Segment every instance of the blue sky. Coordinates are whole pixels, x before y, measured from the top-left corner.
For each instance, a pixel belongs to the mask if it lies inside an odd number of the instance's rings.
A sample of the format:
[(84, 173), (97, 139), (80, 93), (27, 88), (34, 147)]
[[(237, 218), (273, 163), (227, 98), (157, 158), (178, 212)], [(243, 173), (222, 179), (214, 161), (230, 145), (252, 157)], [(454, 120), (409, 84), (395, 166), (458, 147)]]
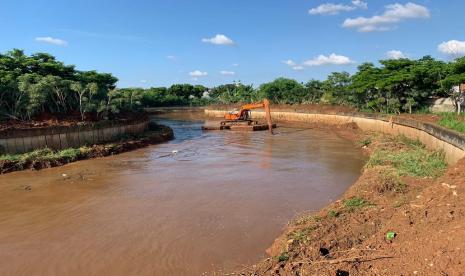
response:
[(328, 0), (324, 1), (308, 0), (134, 0), (85, 0), (75, 1), (53, 0), (44, 1), (0, 0), (0, 53), (15, 48), (25, 49), (26, 53), (47, 52), (68, 64), (74, 64), (80, 70), (94, 70), (113, 73), (119, 80), (119, 87), (138, 86), (145, 87), (170, 85), (174, 83), (190, 83), (210, 86), (240, 80), (244, 83), (258, 85), (281, 76), (307, 81), (313, 78), (322, 80), (332, 71), (355, 71), (358, 64), (368, 61), (373, 62), (387, 57), (389, 50), (392, 57), (406, 56), (414, 59), (426, 55), (446, 60), (465, 54), (465, 0), (414, 0), (408, 1), (392, 0)]

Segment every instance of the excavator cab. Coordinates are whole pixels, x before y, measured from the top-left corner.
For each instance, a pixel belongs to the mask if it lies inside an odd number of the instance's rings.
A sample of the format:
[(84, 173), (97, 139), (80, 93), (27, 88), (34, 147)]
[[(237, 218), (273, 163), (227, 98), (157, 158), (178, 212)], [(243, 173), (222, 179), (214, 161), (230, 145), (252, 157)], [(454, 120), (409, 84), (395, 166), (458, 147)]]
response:
[(239, 110), (236, 109), (227, 113), (224, 118), (227, 120), (234, 121), (248, 121), (251, 117), (251, 110), (247, 109), (243, 109)]
[(243, 115), (243, 119), (246, 120), (250, 120), (251, 116), (251, 110), (245, 110), (242, 115)]

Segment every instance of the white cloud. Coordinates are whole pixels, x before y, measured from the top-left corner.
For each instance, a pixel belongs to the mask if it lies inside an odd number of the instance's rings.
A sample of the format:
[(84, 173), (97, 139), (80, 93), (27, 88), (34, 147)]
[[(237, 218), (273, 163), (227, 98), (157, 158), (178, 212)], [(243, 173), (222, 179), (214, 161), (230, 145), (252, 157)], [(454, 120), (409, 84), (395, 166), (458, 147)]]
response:
[(140, 83), (147, 83), (147, 80), (140, 80)]
[(66, 46), (68, 45), (67, 41), (65, 41), (61, 39), (50, 37), (36, 37), (35, 40), (39, 42), (42, 42), (59, 46)]
[(305, 66), (313, 66), (334, 65), (346, 65), (354, 63), (351, 59), (347, 57), (342, 55), (338, 55), (333, 53), (334, 54), (328, 55), (330, 56), (320, 55), (313, 59), (305, 61), (303, 64)]
[(351, 11), (357, 8), (354, 8), (356, 7), (341, 4), (337, 4), (327, 3), (328, 4), (323, 4), (315, 8), (313, 8), (309, 10), (309, 14), (314, 15), (321, 14), (332, 15), (336, 15), (343, 11)]
[(386, 53), (386, 56), (390, 59), (400, 59), (407, 58), (407, 54), (406, 56), (402, 51), (396, 50), (391, 50)]
[(217, 35), (211, 38), (204, 38), (203, 37), (202, 42), (207, 43), (209, 43), (217, 45), (233, 45), (234, 43), (234, 41), (225, 35), (221, 34), (217, 34)]
[(189, 72), (189, 76), (193, 77), (194, 78), (203, 77), (208, 75), (208, 73), (207, 72), (203, 72), (199, 70), (194, 70), (196, 71)]
[(292, 67), (290, 68), (297, 71), (301, 71), (305, 69), (304, 68), (303, 66), (298, 64), (292, 60), (290, 59), (286, 60), (282, 61), (282, 62), (290, 67)]
[(166, 59), (172, 60), (176, 60), (176, 56), (172, 55), (168, 55), (167, 54)]
[(220, 74), (227, 76), (231, 76), (235, 75), (235, 72), (234, 71), (230, 71), (222, 70), (224, 71), (220, 71)]
[(368, 4), (365, 2), (361, 0), (353, 0), (352, 3), (355, 6), (359, 8), (366, 9), (368, 8)]
[(296, 66), (292, 66), (291, 68), (296, 71), (301, 71), (305, 69), (303, 66), (299, 65), (294, 65)]
[(384, 8), (386, 9), (382, 15), (376, 15), (371, 17), (367, 17), (349, 18), (345, 20), (342, 26), (346, 28), (354, 28), (361, 32), (386, 31), (392, 29), (394, 24), (402, 21), (408, 19), (415, 19), (430, 18), (430, 13), (427, 7), (419, 5), (410, 2), (404, 5), (398, 3), (394, 4), (388, 5)]
[(297, 65), (293, 60), (289, 59), (290, 60), (284, 60), (283, 63), (289, 66), (296, 66)]
[(465, 56), (465, 41), (451, 40), (450, 41), (444, 42), (438, 45), (438, 50), (442, 53), (450, 56), (456, 58), (463, 56)]
[(338, 4), (330, 3), (323, 4), (315, 8), (313, 8), (309, 10), (309, 14), (314, 15), (319, 15), (317, 14), (326, 15), (336, 15), (342, 12), (346, 12), (358, 9), (360, 8), (365, 9), (367, 8), (367, 3), (363, 1), (359, 0), (354, 0), (351, 5)]
[(233, 65), (232, 63), (232, 66), (237, 67), (240, 65), (238, 63), (234, 63)]

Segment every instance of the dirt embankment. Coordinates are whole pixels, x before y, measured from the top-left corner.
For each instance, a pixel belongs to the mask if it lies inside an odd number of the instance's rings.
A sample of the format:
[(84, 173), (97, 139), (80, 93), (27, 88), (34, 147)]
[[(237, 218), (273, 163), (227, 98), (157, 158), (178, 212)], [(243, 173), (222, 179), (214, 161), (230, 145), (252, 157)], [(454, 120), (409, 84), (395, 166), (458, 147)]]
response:
[[(284, 232), (267, 251), (269, 258), (238, 273), (244, 275), (465, 275), (465, 159), (447, 168), (436, 161), (436, 153), (427, 153), (417, 144), (374, 133), (363, 133), (355, 130), (347, 131), (341, 130), (339, 134), (358, 142), (371, 157), (369, 163), (356, 183), (346, 192), (342, 198), (316, 213), (300, 216), (291, 222)], [(417, 150), (426, 156), (411, 157), (410, 153), (417, 154)], [(401, 162), (409, 170), (406, 174), (403, 168), (397, 167)]]
[(84, 121), (81, 119), (81, 115), (75, 112), (70, 114), (61, 114), (59, 113), (55, 114), (43, 113), (32, 119), (25, 121), (17, 119), (0, 120), (0, 133), (15, 130), (44, 128), (55, 127), (68, 127), (78, 125), (84, 126), (86, 125), (98, 123), (123, 123), (129, 121), (148, 119), (147, 113), (141, 112), (126, 112), (119, 114), (112, 115), (112, 117), (107, 120), (99, 120), (95, 114), (85, 113)]
[(124, 137), (121, 140), (110, 143), (100, 144), (62, 151), (54, 151), (47, 149), (25, 154), (20, 154), (8, 159), (0, 159), (0, 174), (16, 171), (28, 169), (40, 170), (41, 169), (65, 165), (65, 164), (81, 160), (118, 154), (140, 148), (174, 139), (174, 134), (172, 129), (166, 126), (161, 125), (151, 124), (149, 131), (141, 135)]

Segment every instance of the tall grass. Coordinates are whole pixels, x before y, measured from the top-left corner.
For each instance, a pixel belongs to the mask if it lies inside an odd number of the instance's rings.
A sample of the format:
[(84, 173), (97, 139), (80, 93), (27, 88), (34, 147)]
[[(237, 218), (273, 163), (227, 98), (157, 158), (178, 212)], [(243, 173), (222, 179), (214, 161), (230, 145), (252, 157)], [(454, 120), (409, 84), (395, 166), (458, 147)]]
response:
[(444, 127), (449, 128), (455, 130), (459, 132), (465, 133), (465, 115), (463, 114), (447, 113), (441, 113), (440, 115), (440, 119), (438, 122), (438, 124)]
[(447, 166), (444, 156), (444, 152), (440, 151), (431, 151), (426, 149), (425, 146), (418, 141), (409, 139), (404, 136), (399, 136), (390, 147), (379, 149), (370, 158), (367, 164), (367, 167), (381, 166), (391, 166), (396, 170), (398, 175), (405, 176), (405, 175), (419, 177), (437, 177), (443, 174)]

